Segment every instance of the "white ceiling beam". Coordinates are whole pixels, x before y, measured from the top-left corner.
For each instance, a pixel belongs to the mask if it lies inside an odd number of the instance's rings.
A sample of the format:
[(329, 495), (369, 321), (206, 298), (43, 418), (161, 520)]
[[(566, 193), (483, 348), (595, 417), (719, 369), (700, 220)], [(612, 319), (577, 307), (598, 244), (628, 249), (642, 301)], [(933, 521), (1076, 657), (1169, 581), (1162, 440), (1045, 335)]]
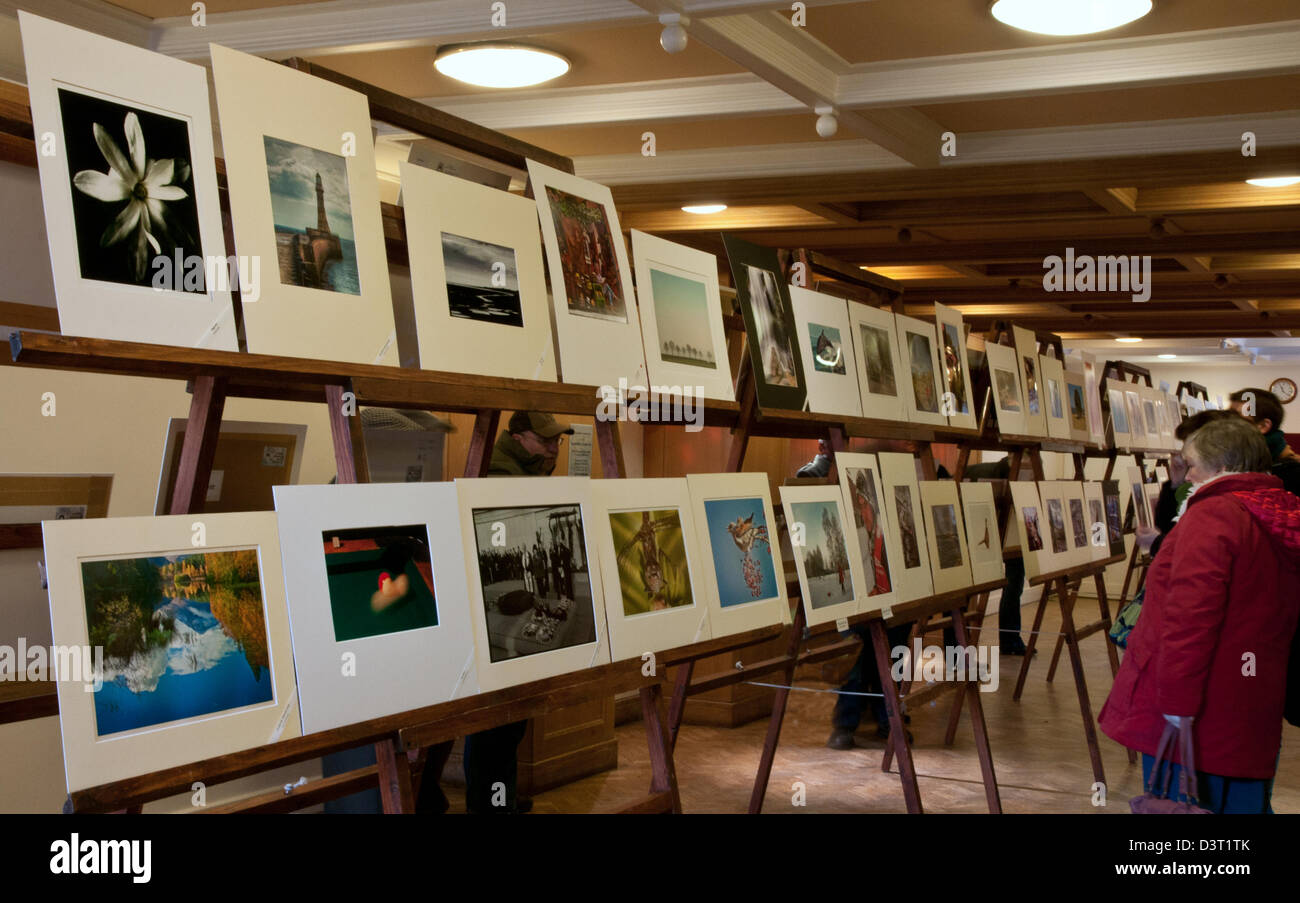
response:
[[(1224, 150), (1240, 146), (1234, 140), (1245, 126), (1266, 127), (1272, 148), (1300, 146), (1300, 110), (1259, 116), (1213, 117), (1194, 119), (967, 134), (959, 138), (958, 155), (942, 162), (944, 168), (974, 165), (1076, 159), (1100, 159)], [(575, 156), (575, 166), (579, 175), (608, 185), (819, 174), (904, 168), (902, 161), (866, 140), (838, 140), (741, 147), (723, 147), (683, 151), (661, 150), (652, 159), (633, 154)]]
[(1021, 49), (891, 61), (858, 65), (840, 78), (838, 103), (851, 108), (948, 103), (1263, 76), (1300, 72), (1300, 20), (1133, 38), (1110, 39)]
[[(317, 55), (435, 44), (490, 38), (515, 38), (555, 31), (645, 24), (655, 19), (631, 0), (547, 0), (543, 2), (507, 2), (505, 26), (491, 26), (491, 4), (480, 0), (331, 0), (324, 2), (231, 13), (209, 12), (206, 28), (193, 28), (188, 16), (160, 19), (154, 25), (153, 46), (162, 52), (185, 59), (207, 58), (209, 41), (251, 53), (272, 56), (310, 52)], [(768, 0), (698, 0), (684, 6), (696, 18), (786, 8), (790, 4)], [(830, 0), (813, 0), (808, 6), (829, 4)]]

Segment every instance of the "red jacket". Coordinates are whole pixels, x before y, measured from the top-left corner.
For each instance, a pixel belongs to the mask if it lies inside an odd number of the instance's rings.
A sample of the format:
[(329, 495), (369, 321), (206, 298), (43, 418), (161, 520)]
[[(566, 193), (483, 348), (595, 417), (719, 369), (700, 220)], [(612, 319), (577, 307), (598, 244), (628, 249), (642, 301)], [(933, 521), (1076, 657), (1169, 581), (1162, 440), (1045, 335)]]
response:
[(1280, 481), (1270, 474), (1226, 474), (1200, 488), (1191, 496), (1184, 514), (1166, 538), (1147, 576), (1145, 600), (1116, 681), (1099, 717), (1100, 729), (1123, 745), (1153, 755), (1165, 725), (1162, 715), (1194, 716), (1194, 746), (1197, 770), (1220, 776), (1262, 779), (1273, 777), (1280, 747), (1288, 661), (1300, 609), (1300, 499), (1282, 490)]

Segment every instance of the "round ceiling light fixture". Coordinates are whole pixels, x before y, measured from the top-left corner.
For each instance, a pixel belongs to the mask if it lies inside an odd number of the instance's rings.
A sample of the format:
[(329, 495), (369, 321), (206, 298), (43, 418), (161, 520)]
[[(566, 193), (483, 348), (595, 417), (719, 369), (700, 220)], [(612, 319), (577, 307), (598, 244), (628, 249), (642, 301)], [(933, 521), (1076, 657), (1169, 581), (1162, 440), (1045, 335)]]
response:
[(1093, 34), (1125, 25), (1148, 14), (1153, 6), (1152, 0), (994, 0), (989, 8), (993, 17), (1010, 26), (1039, 34), (1061, 36)]
[(1171, 360), (1177, 358), (1176, 354), (1169, 353), (1157, 354), (1157, 358), (1164, 360)]
[(1139, 337), (1119, 337), (1114, 340), (1119, 343), (1132, 344), (1139, 343), (1144, 340)]
[(698, 215), (706, 215), (718, 213), (728, 209), (726, 204), (715, 203), (713, 204), (704, 204), (683, 206), (681, 209), (685, 212)]
[(1259, 187), (1273, 188), (1286, 187), (1300, 183), (1300, 175), (1256, 178), (1246, 179), (1248, 184)]
[(443, 75), (471, 85), (490, 88), (516, 88), (534, 86), (554, 79), (568, 72), (571, 64), (568, 59), (552, 51), (525, 45), (490, 42), (474, 44), (454, 44), (439, 48), (433, 66)]

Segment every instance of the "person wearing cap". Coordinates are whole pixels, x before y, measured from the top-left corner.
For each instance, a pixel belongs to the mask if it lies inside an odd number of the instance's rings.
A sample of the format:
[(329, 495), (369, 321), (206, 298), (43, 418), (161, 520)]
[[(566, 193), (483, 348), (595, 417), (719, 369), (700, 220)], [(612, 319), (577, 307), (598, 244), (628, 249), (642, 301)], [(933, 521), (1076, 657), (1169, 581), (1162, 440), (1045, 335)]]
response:
[(488, 472), (488, 476), (548, 476), (554, 471), (558, 458), (561, 435), (571, 435), (575, 432), (569, 425), (558, 423), (551, 414), (534, 411), (522, 411), (514, 413), (494, 445)]
[[(527, 721), (517, 721), (466, 736), (463, 759), (466, 783), (466, 802), (469, 813), (519, 813), (531, 810), (531, 800), (517, 799), (517, 749), (526, 732)], [(575, 433), (569, 425), (558, 423), (551, 414), (535, 411), (520, 411), (513, 414), (494, 445), (487, 476), (546, 476), (552, 474), (557, 464), (561, 437)], [(499, 783), (505, 787), (505, 806), (493, 806), (494, 786)], [(552, 580), (557, 592), (563, 592), (558, 576)]]

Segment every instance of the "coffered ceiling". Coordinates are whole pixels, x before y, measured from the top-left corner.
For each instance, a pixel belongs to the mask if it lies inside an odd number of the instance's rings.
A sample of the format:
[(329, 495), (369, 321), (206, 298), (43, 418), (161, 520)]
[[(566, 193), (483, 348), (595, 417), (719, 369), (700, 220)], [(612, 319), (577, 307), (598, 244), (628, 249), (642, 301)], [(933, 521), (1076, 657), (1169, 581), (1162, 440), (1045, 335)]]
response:
[[(1300, 5), (1294, 0), (1156, 0), (1153, 13), (1123, 28), (1084, 38), (1047, 38), (1006, 27), (988, 15), (988, 0), (871, 0), (855, 3), (807, 2), (805, 26), (791, 24), (791, 3), (747, 0), (505, 0), (506, 25), (493, 28), (486, 0), (210, 0), (204, 28), (192, 25), (192, 0), (0, 0), (0, 75), (22, 80), (11, 15), (17, 6), (203, 63), (210, 40), (279, 60), (296, 55), (573, 158), (579, 174), (612, 185), (625, 224), (720, 253), (719, 230), (734, 230), (761, 244), (812, 250), (903, 282), (908, 311), (925, 315), (936, 301), (962, 308), (979, 328), (1001, 317), (1098, 341), (1131, 333), (1148, 337), (1264, 337), (1279, 359), (1300, 326), (1300, 186), (1265, 190), (1244, 184), (1246, 177), (1300, 173)], [(543, 87), (502, 91), (471, 88), (437, 74), (431, 64), (437, 45), (490, 38), (524, 40), (562, 52), (574, 63), (569, 74)], [(1042, 288), (1043, 259), (1069, 247), (1084, 253), (1152, 257), (1151, 300), (1136, 304), (1124, 293), (1049, 293)], [(673, 56), (660, 49), (658, 15), (685, 12), (688, 48)], [(379, 138), (392, 169), (415, 137), (387, 127)], [(838, 134), (820, 139), (814, 127), (818, 105), (835, 108)], [(724, 202), (730, 209), (711, 218), (685, 214), (682, 204)], [(940, 155), (945, 131), (955, 136), (956, 156)], [(1255, 156), (1241, 154), (1245, 132), (1256, 135)], [(646, 131), (655, 133), (655, 155), (642, 154)]]

